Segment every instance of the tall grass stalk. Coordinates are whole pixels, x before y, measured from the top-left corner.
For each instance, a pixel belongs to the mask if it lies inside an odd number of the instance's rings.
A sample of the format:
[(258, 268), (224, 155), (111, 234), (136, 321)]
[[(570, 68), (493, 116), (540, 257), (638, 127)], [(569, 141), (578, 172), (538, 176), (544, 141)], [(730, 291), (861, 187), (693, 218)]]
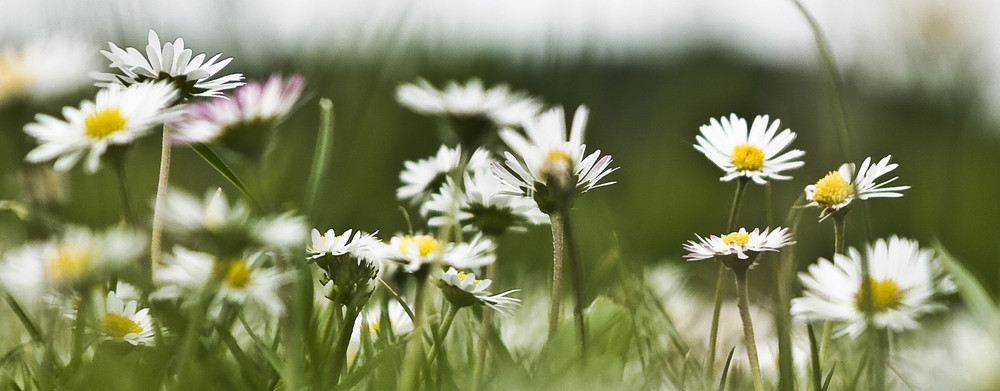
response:
[(323, 98), (319, 100), (320, 112), (320, 124), (313, 161), (310, 170), (305, 197), (305, 208), (307, 216), (311, 216), (315, 210), (315, 205), (320, 186), (325, 175), (329, 169), (332, 156), (334, 129), (334, 119), (333, 104), (331, 100), (327, 98)]

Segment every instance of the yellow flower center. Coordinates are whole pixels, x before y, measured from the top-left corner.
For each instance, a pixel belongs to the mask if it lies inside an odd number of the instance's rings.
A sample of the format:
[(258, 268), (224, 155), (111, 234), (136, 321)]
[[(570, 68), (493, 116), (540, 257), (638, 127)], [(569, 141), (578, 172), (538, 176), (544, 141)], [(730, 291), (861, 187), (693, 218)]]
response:
[(400, 251), (405, 254), (408, 254), (411, 243), (415, 243), (417, 247), (420, 256), (425, 257), (439, 249), (441, 245), (441, 243), (431, 236), (427, 235), (417, 235), (410, 237), (411, 236), (404, 237), (402, 241), (400, 241), (399, 246)]
[(733, 232), (733, 233), (722, 235), (721, 239), (728, 245), (737, 245), (741, 246), (747, 244), (749, 240), (749, 236), (747, 233), (737, 232)]
[(879, 280), (869, 277), (868, 281), (871, 292), (871, 300), (866, 304), (863, 298), (863, 292), (860, 288), (855, 298), (857, 306), (859, 310), (864, 311), (870, 308), (873, 313), (883, 313), (891, 309), (899, 307), (902, 303), (902, 292), (898, 284), (890, 278)]
[(763, 167), (765, 156), (761, 149), (754, 145), (748, 143), (737, 145), (734, 149), (731, 156), (731, 163), (739, 170), (754, 171), (759, 170)]
[[(541, 177), (549, 181), (549, 178), (559, 182), (558, 185), (563, 186), (569, 182), (574, 170), (574, 164), (571, 156), (565, 152), (559, 149), (551, 149), (548, 153), (540, 168)], [(554, 185), (550, 181), (549, 186)]]
[(71, 245), (66, 245), (56, 249), (55, 253), (52, 257), (48, 259), (46, 270), (51, 280), (60, 283), (66, 283), (74, 281), (78, 279), (85, 274), (90, 265), (92, 256), (90, 249)]
[(101, 320), (101, 327), (105, 334), (117, 338), (122, 338), (128, 334), (133, 333), (139, 333), (143, 331), (143, 329), (141, 325), (125, 316), (117, 313), (106, 313)]
[(94, 112), (88, 115), (84, 120), (85, 128), (85, 133), (89, 138), (100, 140), (105, 138), (114, 133), (124, 129), (126, 121), (120, 112), (119, 108), (115, 107)]
[(19, 52), (14, 54), (0, 55), (0, 94), (9, 95), (19, 94), (24, 92), (30, 83), (31, 77), (27, 71), (25, 62), (24, 55)]
[(234, 261), (231, 261), (225, 276), (225, 283), (229, 286), (237, 288), (243, 288), (250, 282), (251, 276), (251, 271), (246, 261), (244, 260), (238, 260)]
[(832, 171), (816, 183), (813, 195), (813, 200), (821, 205), (830, 206), (836, 205), (844, 202), (850, 194), (851, 187), (849, 182), (837, 171)]

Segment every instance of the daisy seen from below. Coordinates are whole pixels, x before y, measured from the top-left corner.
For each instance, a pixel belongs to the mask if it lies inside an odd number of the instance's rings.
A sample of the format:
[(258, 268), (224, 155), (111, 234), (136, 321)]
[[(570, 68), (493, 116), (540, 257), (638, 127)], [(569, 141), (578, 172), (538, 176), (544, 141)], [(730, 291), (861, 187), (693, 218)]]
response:
[(401, 201), (408, 201), (415, 205), (421, 204), (444, 183), (447, 176), (460, 168), (462, 152), (460, 147), (452, 148), (442, 145), (434, 156), (424, 159), (404, 162), (404, 168), (399, 177), (403, 185), (396, 190), (397, 199)]
[(534, 198), (541, 211), (547, 214), (564, 212), (569, 207), (575, 197), (594, 188), (611, 185), (616, 182), (600, 182), (605, 177), (619, 168), (609, 168), (612, 161), (611, 155), (601, 156), (600, 149), (585, 156), (586, 147), (583, 140), (588, 114), (586, 106), (580, 106), (576, 111), (568, 137), (563, 108), (556, 107), (524, 122), (523, 127), (527, 138), (512, 128), (503, 128), (499, 135), (512, 151), (505, 153), (506, 160), (503, 165), (497, 162), (492, 162), (492, 172), (508, 185), (512, 193)]
[[(900, 331), (919, 328), (917, 319), (922, 315), (947, 308), (936, 300), (939, 296), (953, 292), (956, 286), (945, 275), (932, 250), (921, 249), (916, 241), (893, 236), (888, 239), (880, 239), (866, 247), (864, 253), (852, 247), (847, 255), (835, 254), (832, 262), (823, 258), (809, 267), (808, 271), (798, 274), (804, 288), (803, 296), (792, 300), (791, 313), (807, 321), (831, 320), (840, 323), (840, 333), (856, 337), (866, 330), (865, 311), (871, 311), (873, 317), (872, 322), (876, 328)], [(869, 266), (869, 283), (871, 296), (868, 301), (863, 297), (862, 264), (867, 259)]]
[(756, 116), (749, 130), (745, 119), (732, 114), (729, 118), (723, 117), (718, 119), (712, 118), (709, 125), (701, 125), (695, 148), (727, 173), (719, 179), (726, 182), (736, 178), (748, 178), (759, 184), (763, 184), (770, 180), (786, 180), (792, 177), (781, 174), (784, 171), (800, 167), (805, 163), (800, 159), (806, 152), (796, 149), (783, 152), (797, 136), (789, 128), (778, 133), (780, 126), (780, 119), (770, 123), (768, 115)]
[(150, 315), (148, 308), (138, 309), (138, 303), (134, 300), (124, 301), (112, 290), (106, 297), (96, 302), (97, 325), (104, 339), (115, 341), (123, 341), (133, 345), (149, 346), (154, 344), (154, 335), (153, 319)]
[(443, 293), (450, 303), (458, 308), (476, 305), (484, 305), (506, 316), (510, 315), (510, 311), (520, 303), (519, 299), (508, 296), (519, 290), (510, 290), (494, 295), (485, 290), (492, 284), (492, 280), (486, 279), (477, 279), (475, 274), (462, 272), (450, 267), (447, 272), (443, 273), (438, 281)]
[(180, 143), (203, 143), (220, 142), (228, 148), (248, 156), (258, 156), (262, 154), (269, 134), (288, 114), (299, 100), (305, 84), (304, 79), (300, 74), (285, 78), (274, 74), (265, 82), (251, 82), (237, 89), (226, 99), (215, 99), (194, 104), (187, 107), (181, 120), (173, 124), (173, 141)]
[(414, 273), (422, 269), (424, 265), (436, 263), (465, 269), (482, 267), (492, 263), (496, 260), (495, 251), (496, 247), (493, 241), (480, 234), (475, 236), (465, 243), (443, 243), (431, 235), (417, 234), (419, 235), (397, 235), (390, 239), (389, 245), (383, 248), (385, 258), (403, 265), (406, 272)]
[[(716, 257), (720, 257), (726, 265), (732, 268), (737, 265), (745, 265), (742, 267), (749, 267), (760, 252), (769, 251), (776, 251), (780, 248), (794, 243), (787, 228), (779, 227), (773, 230), (766, 229), (762, 232), (757, 228), (748, 233), (745, 228), (741, 228), (737, 231), (728, 234), (718, 235), (712, 235), (706, 238), (696, 235), (699, 241), (688, 241), (683, 248), (690, 253), (683, 256), (690, 261), (696, 261)], [(735, 255), (738, 260), (733, 260), (731, 255)]]
[(533, 200), (529, 198), (509, 194), (503, 181), (486, 169), (464, 174), (464, 191), (458, 188), (454, 181), (448, 178), (444, 186), (424, 204), (424, 208), (432, 217), (428, 219), (428, 226), (437, 227), (450, 224), (461, 224), (466, 232), (482, 232), (487, 235), (498, 236), (510, 230), (524, 232), (527, 225), (540, 225), (549, 223), (549, 217), (541, 212)]
[(78, 36), (59, 34), (30, 41), (19, 47), (6, 47), (0, 54), (0, 104), (19, 98), (25, 98), (35, 101), (41, 101), (59, 98), (88, 84), (88, 75), (96, 66), (93, 50), (88, 43)]
[(204, 52), (192, 57), (193, 51), (189, 48), (185, 48), (183, 38), (178, 38), (172, 42), (167, 42), (162, 45), (155, 31), (149, 30), (146, 57), (137, 49), (130, 47), (123, 49), (113, 43), (109, 42), (110, 51), (100, 52), (111, 61), (110, 67), (115, 68), (118, 73), (98, 73), (93, 75), (99, 86), (122, 85), (127, 86), (152, 80), (159, 81), (167, 81), (180, 91), (180, 101), (196, 96), (221, 96), (222, 92), (243, 85), (243, 75), (238, 73), (212, 78), (231, 62), (232, 57), (219, 60), (222, 54), (219, 53), (207, 60)]
[(866, 200), (870, 198), (895, 198), (902, 197), (901, 191), (911, 188), (908, 186), (885, 186), (899, 178), (894, 177), (877, 184), (880, 177), (894, 170), (899, 165), (894, 163), (888, 163), (892, 155), (888, 155), (875, 164), (871, 164), (871, 157), (866, 158), (856, 173), (854, 163), (845, 163), (836, 171), (831, 171), (816, 183), (805, 187), (806, 200), (810, 202), (806, 206), (814, 206), (822, 209), (820, 216), (821, 220), (832, 214), (841, 211), (848, 212), (851, 202), (855, 199)]
[(25, 126), (24, 131), (38, 141), (39, 145), (27, 154), (26, 161), (38, 163), (55, 159), (55, 169), (62, 171), (68, 170), (86, 155), (84, 166), (88, 173), (94, 173), (99, 166), (101, 156), (111, 147), (128, 145), (150, 133), (152, 127), (161, 123), (173, 113), (168, 107), (178, 92), (169, 85), (164, 83), (142, 83), (124, 87), (115, 85), (99, 91), (94, 101), (83, 101), (79, 107), (63, 107), (63, 120), (44, 114), (37, 114), (34, 122)]
[(338, 236), (332, 228), (322, 235), (318, 230), (313, 229), (311, 233), (312, 244), (307, 248), (307, 259), (321, 269), (324, 274), (319, 280), (320, 284), (326, 286), (325, 297), (335, 302), (358, 310), (366, 303), (374, 289), (374, 281), (379, 272), (380, 260), (379, 253), (384, 245), (374, 235), (348, 229)]

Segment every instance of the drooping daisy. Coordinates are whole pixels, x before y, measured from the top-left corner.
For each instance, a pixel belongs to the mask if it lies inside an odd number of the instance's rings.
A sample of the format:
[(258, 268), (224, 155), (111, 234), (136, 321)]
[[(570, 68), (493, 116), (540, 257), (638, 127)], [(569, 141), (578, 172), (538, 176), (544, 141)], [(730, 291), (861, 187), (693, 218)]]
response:
[(496, 162), (492, 163), (493, 173), (513, 188), (514, 193), (533, 198), (544, 213), (558, 212), (568, 207), (574, 197), (594, 188), (610, 185), (616, 182), (599, 182), (605, 177), (619, 168), (608, 168), (612, 161), (611, 155), (601, 156), (599, 149), (584, 158), (586, 147), (583, 140), (588, 113), (586, 106), (580, 106), (575, 113), (571, 129), (567, 139), (565, 118), (562, 107), (557, 107), (545, 112), (523, 124), (527, 138), (511, 128), (501, 129), (500, 136), (514, 153), (506, 152), (505, 167)]
[(24, 131), (38, 141), (40, 145), (28, 153), (26, 160), (30, 162), (41, 162), (55, 159), (55, 169), (62, 171), (68, 170), (86, 154), (85, 169), (92, 174), (99, 166), (100, 158), (109, 147), (127, 145), (148, 134), (154, 126), (166, 119), (173, 112), (167, 108), (178, 92), (167, 83), (141, 83), (127, 87), (115, 86), (99, 91), (94, 101), (83, 101), (79, 108), (63, 107), (63, 120), (44, 114), (38, 114), (34, 122), (25, 126)]
[(87, 75), (95, 68), (96, 58), (90, 45), (76, 36), (60, 34), (30, 41), (20, 47), (5, 47), (0, 54), (0, 104), (16, 98), (27, 98), (34, 101), (43, 101), (61, 97), (88, 84), (89, 79)]
[(123, 270), (137, 261), (146, 251), (146, 236), (124, 228), (114, 228), (104, 232), (93, 232), (87, 229), (78, 227), (70, 227), (58, 238), (44, 243), (29, 243), (16, 250), (7, 253), (0, 264), (0, 287), (16, 297), (24, 304), (37, 304), (48, 294), (80, 287), (96, 282), (103, 281), (112, 274)]
[(712, 235), (706, 238), (696, 235), (699, 241), (688, 241), (683, 248), (690, 252), (683, 257), (690, 261), (696, 261), (721, 256), (736, 255), (740, 261), (733, 260), (729, 257), (722, 258), (723, 262), (730, 267), (740, 265), (744, 267), (749, 267), (751, 262), (756, 258), (756, 254), (765, 251), (775, 251), (784, 246), (795, 243), (791, 238), (787, 228), (779, 227), (772, 231), (766, 229), (761, 233), (757, 227), (749, 234), (745, 228), (740, 228), (739, 231), (721, 235)]
[(270, 131), (284, 119), (298, 101), (304, 88), (304, 78), (300, 75), (283, 78), (278, 75), (273, 75), (265, 82), (252, 82), (238, 89), (227, 99), (216, 99), (198, 103), (188, 106), (182, 119), (174, 125), (173, 141), (181, 143), (201, 143), (220, 142), (228, 148), (248, 156), (258, 156), (262, 154)]
[(428, 226), (435, 227), (451, 224), (462, 224), (465, 231), (472, 232), (480, 231), (488, 235), (497, 236), (509, 231), (525, 231), (527, 225), (548, 224), (549, 218), (540, 211), (532, 199), (509, 194), (507, 191), (508, 187), (496, 176), (484, 169), (471, 173), (467, 172), (464, 176), (464, 191), (459, 190), (454, 182), (449, 177), (444, 186), (425, 203), (424, 207), (432, 217), (428, 219)]
[(443, 273), (438, 281), (443, 293), (450, 303), (460, 308), (473, 305), (484, 305), (509, 317), (511, 310), (519, 304), (521, 300), (507, 296), (519, 290), (510, 290), (494, 295), (485, 290), (492, 284), (492, 280), (486, 279), (476, 279), (476, 274), (461, 272), (452, 267), (447, 272)]
[(417, 271), (424, 265), (436, 263), (462, 268), (478, 268), (495, 262), (495, 244), (491, 240), (480, 235), (474, 237), (466, 243), (443, 243), (431, 235), (406, 235), (392, 237), (389, 244), (384, 251), (384, 258), (403, 264), (405, 271), (412, 273)]
[(416, 161), (405, 161), (404, 169), (400, 174), (400, 179), (402, 186), (397, 189), (397, 199), (404, 201), (409, 201), (414, 204), (422, 204), (430, 194), (438, 190), (445, 181), (445, 178), (459, 168), (461, 164), (461, 148), (452, 148), (442, 145), (434, 156)]
[(839, 170), (830, 172), (816, 183), (805, 187), (806, 198), (809, 202), (808, 206), (814, 206), (822, 208), (820, 219), (849, 206), (854, 199), (865, 200), (869, 198), (893, 198), (902, 197), (900, 191), (909, 189), (910, 186), (885, 186), (899, 178), (895, 177), (876, 184), (878, 178), (894, 170), (899, 165), (894, 163), (888, 163), (892, 155), (888, 155), (875, 164), (871, 165), (871, 157), (866, 158), (855, 176), (854, 163), (846, 163), (840, 166)]
[[(808, 321), (829, 320), (842, 323), (840, 333), (856, 337), (866, 330), (865, 311), (871, 311), (875, 328), (899, 331), (918, 328), (917, 318), (924, 314), (947, 308), (935, 301), (940, 295), (954, 291), (955, 286), (945, 275), (932, 250), (921, 249), (916, 241), (892, 236), (888, 240), (880, 239), (866, 248), (864, 254), (854, 248), (850, 248), (847, 255), (835, 254), (833, 262), (822, 258), (799, 276), (804, 288), (803, 297), (793, 299), (791, 310), (794, 315)], [(866, 283), (862, 281), (862, 263), (867, 259), (869, 267), (869, 279)], [(862, 289), (863, 282), (870, 286), (870, 299), (865, 300)]]
[(162, 45), (156, 32), (150, 29), (145, 55), (133, 47), (122, 49), (109, 41), (110, 51), (100, 52), (111, 61), (110, 66), (117, 69), (118, 73), (99, 73), (92, 76), (98, 81), (96, 85), (104, 87), (117, 84), (127, 86), (152, 80), (169, 82), (180, 91), (179, 99), (187, 99), (193, 96), (220, 96), (224, 90), (232, 89), (244, 84), (242, 74), (232, 74), (210, 79), (231, 62), (232, 58), (227, 58), (220, 61), (221, 52), (206, 61), (206, 55), (202, 53), (192, 57), (192, 50), (184, 47), (184, 40), (180, 38)]
[(148, 346), (154, 343), (154, 332), (153, 321), (148, 308), (137, 309), (139, 304), (134, 300), (124, 301), (112, 290), (107, 295), (105, 299), (97, 301), (96, 311), (99, 330), (104, 339), (116, 341), (123, 341), (133, 345), (139, 345)]
[(786, 180), (792, 178), (780, 172), (800, 167), (805, 164), (800, 159), (806, 152), (796, 149), (782, 153), (797, 136), (788, 128), (779, 133), (780, 120), (776, 120), (772, 123), (767, 115), (757, 116), (748, 130), (746, 120), (731, 113), (729, 118), (722, 117), (718, 119), (712, 118), (709, 125), (702, 125), (694, 147), (727, 173), (719, 179), (725, 182), (740, 177), (748, 178), (761, 185), (770, 180)]

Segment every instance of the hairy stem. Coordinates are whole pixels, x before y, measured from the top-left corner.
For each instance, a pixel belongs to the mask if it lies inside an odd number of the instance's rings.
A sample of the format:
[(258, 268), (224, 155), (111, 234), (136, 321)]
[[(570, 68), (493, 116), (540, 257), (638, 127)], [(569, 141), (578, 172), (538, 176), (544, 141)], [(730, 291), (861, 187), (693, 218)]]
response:
[(553, 245), (553, 268), (552, 285), (551, 304), (549, 314), (548, 340), (552, 340), (558, 328), (558, 324), (560, 316), (560, 292), (562, 276), (562, 269), (564, 250), (564, 246), (563, 217), (558, 213), (552, 213), (550, 216)]
[(744, 337), (748, 358), (750, 365), (755, 391), (762, 391), (764, 388), (753, 329), (752, 321), (749, 310), (748, 293), (748, 287), (746, 273), (746, 269), (742, 270), (734, 269), (736, 280), (739, 311), (743, 325)]
[[(714, 377), (714, 369), (718, 337), (719, 321), (722, 304), (726, 291), (726, 269), (725, 265), (719, 262), (719, 268), (716, 281), (714, 301), (712, 323), (711, 321), (708, 351), (705, 366), (705, 376), (706, 386), (711, 384)], [(726, 233), (732, 232), (735, 226), (735, 222), (739, 212), (744, 194), (749, 181), (747, 177), (741, 177), (738, 181), (736, 190), (731, 207), (727, 225)]]
[(166, 192), (169, 179), (171, 146), (169, 132), (169, 126), (164, 123), (163, 130), (163, 135), (161, 151), (161, 158), (153, 213), (150, 246), (150, 263), (144, 265), (147, 278), (152, 281), (152, 269), (162, 262), (162, 249), (163, 219), (166, 200)]
[(577, 330), (581, 346), (581, 351), (585, 354), (587, 350), (587, 332), (585, 320), (583, 312), (583, 306), (586, 300), (585, 293), (583, 266), (576, 247), (572, 226), (568, 211), (562, 214), (564, 240), (568, 254), (568, 262), (571, 274), (574, 293), (575, 297), (574, 310), (574, 317), (576, 321)]

